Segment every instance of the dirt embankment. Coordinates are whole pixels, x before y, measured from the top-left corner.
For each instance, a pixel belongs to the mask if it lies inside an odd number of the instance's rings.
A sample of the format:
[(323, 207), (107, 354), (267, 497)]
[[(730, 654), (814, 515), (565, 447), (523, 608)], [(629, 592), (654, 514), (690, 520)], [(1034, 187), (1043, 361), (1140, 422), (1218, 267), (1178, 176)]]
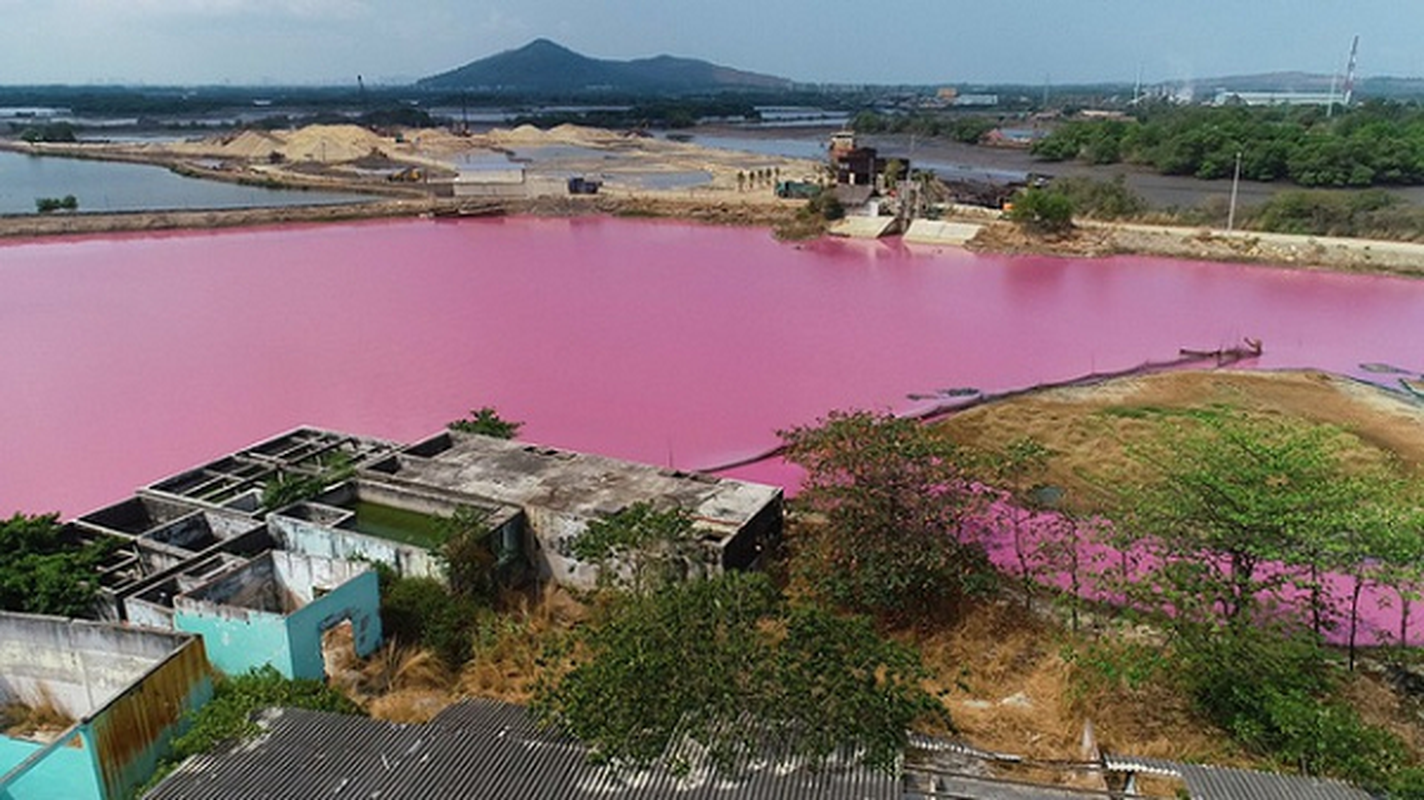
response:
[(1390, 457), (1413, 469), (1424, 467), (1424, 405), (1398, 394), (1343, 377), (1312, 371), (1270, 372), (1219, 370), (1177, 372), (1111, 380), (1093, 385), (1036, 392), (954, 413), (935, 426), (955, 442), (979, 448), (1001, 449), (1016, 439), (1031, 437), (1054, 451), (1046, 481), (1067, 488), (1069, 498), (1091, 511), (1102, 480), (1112, 475), (1131, 475), (1135, 465), (1127, 450), (1157, 431), (1149, 415), (1130, 412), (1229, 405), (1250, 412), (1336, 426), (1358, 437), (1361, 447), (1349, 457), (1364, 462)]
[(796, 204), (741, 203), (647, 196), (605, 197), (548, 197), (519, 200), (485, 200), (463, 201), (445, 198), (378, 200), (363, 203), (222, 210), (0, 216), (0, 237), (27, 237), (189, 229), (208, 229), (302, 223), (321, 223), (384, 218), (486, 216), (513, 214), (556, 217), (595, 215), (635, 218), (668, 218), (722, 225), (775, 226), (795, 217)]
[(1067, 234), (1044, 236), (1029, 235), (1011, 223), (998, 221), (987, 224), (968, 246), (975, 251), (1002, 253), (1029, 253), (1075, 257), (1097, 257), (1131, 254), (1220, 262), (1256, 263), (1283, 267), (1424, 277), (1424, 245), (1402, 242), (1305, 236), (1151, 225), (1083, 221)]

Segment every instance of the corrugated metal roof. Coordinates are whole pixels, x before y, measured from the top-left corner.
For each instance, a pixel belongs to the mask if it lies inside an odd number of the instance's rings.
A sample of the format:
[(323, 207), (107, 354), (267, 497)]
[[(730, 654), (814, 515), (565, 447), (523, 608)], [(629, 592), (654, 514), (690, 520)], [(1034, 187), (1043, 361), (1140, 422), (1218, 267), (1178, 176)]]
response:
[(1180, 763), (1165, 760), (1114, 755), (1104, 755), (1104, 764), (1108, 770), (1179, 776), (1184, 782), (1193, 800), (1371, 800), (1371, 795), (1363, 790), (1338, 781), (1302, 776), (1293, 776), (1220, 767)]
[(489, 701), (472, 701), (453, 706), (427, 725), (399, 725), (370, 719), (288, 709), (268, 712), (263, 719), (264, 733), (252, 741), (223, 753), (190, 759), (147, 796), (151, 800), (301, 800), (318, 797), (393, 800), (471, 800), (523, 798), (601, 798), (615, 794), (622, 800), (884, 800), (901, 796), (897, 777), (860, 768), (827, 768), (817, 772), (800, 765), (771, 762), (752, 763), (735, 774), (695, 769), (682, 775), (663, 769), (639, 770), (616, 769), (589, 763), (587, 749), (569, 737), (537, 730), (523, 708)]

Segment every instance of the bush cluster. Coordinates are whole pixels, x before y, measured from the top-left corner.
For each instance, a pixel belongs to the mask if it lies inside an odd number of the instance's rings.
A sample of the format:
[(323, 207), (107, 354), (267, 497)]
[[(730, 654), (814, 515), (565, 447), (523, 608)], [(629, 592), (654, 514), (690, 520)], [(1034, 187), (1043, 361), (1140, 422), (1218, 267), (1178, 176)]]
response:
[(1079, 160), (1095, 164), (1126, 162), (1147, 165), (1161, 173), (1211, 179), (1231, 177), (1239, 152), (1242, 178), (1263, 181), (1287, 180), (1308, 187), (1361, 187), (1386, 184), (1417, 185), (1424, 181), (1424, 109), (1386, 101), (1369, 101), (1357, 108), (1330, 116), (1320, 107), (1180, 107), (1164, 104), (1145, 107), (1133, 120), (1077, 120), (1068, 122), (1034, 145), (1031, 152), (1046, 161)]

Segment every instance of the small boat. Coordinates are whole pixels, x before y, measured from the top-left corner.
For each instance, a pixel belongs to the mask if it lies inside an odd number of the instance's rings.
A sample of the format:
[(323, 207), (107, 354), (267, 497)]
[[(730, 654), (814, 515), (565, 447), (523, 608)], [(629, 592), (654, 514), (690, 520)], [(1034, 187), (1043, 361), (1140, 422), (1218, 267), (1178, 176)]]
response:
[(1414, 379), (1402, 377), (1398, 379), (1403, 388), (1417, 399), (1424, 400), (1424, 377)]

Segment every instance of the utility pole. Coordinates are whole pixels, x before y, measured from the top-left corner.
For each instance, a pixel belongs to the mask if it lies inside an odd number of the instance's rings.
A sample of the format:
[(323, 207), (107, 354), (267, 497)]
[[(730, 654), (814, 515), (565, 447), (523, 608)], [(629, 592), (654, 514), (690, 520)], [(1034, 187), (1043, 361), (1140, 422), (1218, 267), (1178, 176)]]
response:
[(1235, 157), (1235, 166), (1232, 185), (1228, 221), (1228, 231), (1234, 231), (1234, 222), (1238, 193), (1241, 166), (1242, 152), (1238, 150)]

